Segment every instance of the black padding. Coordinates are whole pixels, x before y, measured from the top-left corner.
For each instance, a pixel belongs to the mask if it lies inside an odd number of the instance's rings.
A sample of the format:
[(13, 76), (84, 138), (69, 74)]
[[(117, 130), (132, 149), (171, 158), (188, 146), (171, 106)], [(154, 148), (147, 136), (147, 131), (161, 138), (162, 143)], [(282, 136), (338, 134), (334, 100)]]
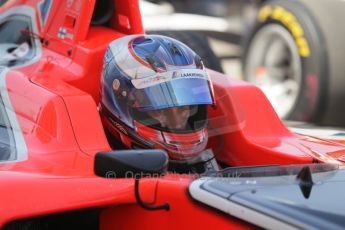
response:
[(113, 0), (97, 0), (95, 5), (94, 10), (91, 21), (91, 25), (94, 26), (98, 26), (105, 25), (109, 22), (113, 15), (115, 11), (115, 7), (114, 2)]
[(127, 150), (104, 152), (98, 152), (95, 157), (94, 170), (95, 174), (101, 177), (110, 178), (135, 178), (155, 176), (159, 176), (163, 174), (167, 171), (168, 159), (167, 153), (163, 150), (152, 149), (144, 150)]

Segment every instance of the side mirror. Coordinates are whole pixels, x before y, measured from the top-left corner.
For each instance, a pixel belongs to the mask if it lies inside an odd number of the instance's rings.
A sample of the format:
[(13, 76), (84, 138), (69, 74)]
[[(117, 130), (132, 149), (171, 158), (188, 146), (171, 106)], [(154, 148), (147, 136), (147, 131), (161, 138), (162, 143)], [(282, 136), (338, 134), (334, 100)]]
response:
[(152, 206), (147, 204), (142, 201), (139, 194), (139, 179), (143, 177), (157, 177), (162, 175), (167, 171), (168, 163), (168, 156), (166, 152), (162, 150), (154, 150), (150, 149), (148, 150), (127, 150), (104, 152), (98, 152), (95, 157), (94, 168), (95, 174), (101, 177), (110, 178), (135, 178), (135, 196), (138, 204), (143, 208), (147, 210), (153, 211), (158, 210), (164, 210), (169, 211), (171, 206), (167, 203), (163, 204), (164, 205)]
[(98, 152), (95, 157), (94, 167), (94, 171), (97, 176), (108, 178), (130, 178), (153, 177), (153, 176), (157, 177), (163, 174), (167, 171), (168, 161), (168, 156), (166, 152), (162, 150), (156, 150), (152, 149), (146, 150), (124, 150), (104, 152)]

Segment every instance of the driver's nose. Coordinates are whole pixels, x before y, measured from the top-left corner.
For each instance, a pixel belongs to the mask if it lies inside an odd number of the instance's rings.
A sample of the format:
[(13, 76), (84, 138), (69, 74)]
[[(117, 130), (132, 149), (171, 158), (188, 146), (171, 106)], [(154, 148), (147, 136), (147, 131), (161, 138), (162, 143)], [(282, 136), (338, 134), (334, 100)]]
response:
[(151, 111), (149, 112), (150, 116), (151, 116), (160, 122), (161, 126), (170, 129), (182, 129), (186, 128), (187, 122), (190, 115), (190, 107), (188, 106), (179, 106), (181, 107), (176, 107), (155, 111)]
[(182, 107), (176, 107), (167, 109), (164, 112), (167, 117), (166, 122), (167, 128), (172, 129), (183, 129), (185, 128), (190, 114), (189, 108), (188, 106), (184, 106)]

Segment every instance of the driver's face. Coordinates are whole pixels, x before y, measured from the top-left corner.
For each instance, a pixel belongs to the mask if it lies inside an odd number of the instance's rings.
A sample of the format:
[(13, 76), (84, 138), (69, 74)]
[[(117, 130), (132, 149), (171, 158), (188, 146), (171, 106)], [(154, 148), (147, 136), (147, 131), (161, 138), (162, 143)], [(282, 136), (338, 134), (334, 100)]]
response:
[(176, 107), (165, 109), (160, 110), (148, 111), (149, 116), (159, 121), (161, 126), (165, 128), (172, 129), (185, 129), (187, 124), (188, 119), (190, 116), (190, 106), (179, 106), (181, 107)]

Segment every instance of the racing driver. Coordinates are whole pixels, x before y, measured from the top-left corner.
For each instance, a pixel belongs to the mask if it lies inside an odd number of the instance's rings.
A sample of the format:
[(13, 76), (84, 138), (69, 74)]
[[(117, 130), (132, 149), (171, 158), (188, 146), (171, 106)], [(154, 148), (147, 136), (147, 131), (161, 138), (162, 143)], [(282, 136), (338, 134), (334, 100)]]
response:
[(130, 35), (113, 41), (108, 47), (105, 55), (101, 83), (100, 114), (112, 147), (118, 149), (119, 143), (128, 148), (158, 148), (166, 150), (169, 156), (169, 164), (170, 170), (175, 170), (179, 172), (196, 172), (201, 173), (207, 170), (217, 170), (217, 164), (211, 150), (205, 150), (208, 139), (207, 125), (208, 117), (208, 106), (214, 105), (214, 99), (212, 85), (200, 57), (188, 47), (175, 39), (158, 35)]

